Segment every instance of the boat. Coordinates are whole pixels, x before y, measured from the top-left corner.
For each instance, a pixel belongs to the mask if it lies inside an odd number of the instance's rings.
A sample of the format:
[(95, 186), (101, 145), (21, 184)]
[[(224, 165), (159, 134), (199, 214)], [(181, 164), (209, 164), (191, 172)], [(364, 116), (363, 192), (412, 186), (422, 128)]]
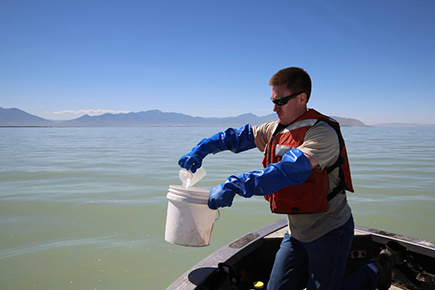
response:
[[(267, 289), (260, 286), (266, 285), (272, 268), (274, 258), (287, 227), (287, 219), (284, 218), (247, 234), (217, 250), (187, 271), (169, 286), (168, 290), (181, 289)], [(351, 273), (368, 262), (372, 258), (379, 254), (381, 250), (387, 248), (394, 254), (396, 262), (393, 271), (393, 283), (390, 289), (435, 289), (435, 244), (431, 242), (360, 226), (355, 226), (355, 237), (347, 263), (346, 274)]]

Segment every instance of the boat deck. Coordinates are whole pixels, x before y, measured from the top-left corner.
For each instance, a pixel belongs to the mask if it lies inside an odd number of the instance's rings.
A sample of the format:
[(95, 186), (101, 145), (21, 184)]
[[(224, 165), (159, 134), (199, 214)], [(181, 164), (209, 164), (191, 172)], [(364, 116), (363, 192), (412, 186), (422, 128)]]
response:
[[(287, 219), (282, 219), (247, 234), (216, 251), (187, 271), (167, 288), (171, 290), (216, 289), (230, 289), (229, 285), (235, 276), (228, 275), (233, 271), (245, 274), (243, 283), (250, 286), (241, 289), (249, 289), (252, 281), (267, 281), (273, 264), (273, 259), (283, 236), (287, 229)], [(421, 266), (417, 276), (412, 277), (412, 283), (402, 271), (403, 264), (395, 267), (393, 273), (394, 285), (389, 288), (393, 290), (400, 290), (435, 289), (435, 244), (430, 242), (370, 228), (356, 226), (354, 243), (352, 249), (358, 256), (351, 255), (347, 265), (347, 272), (351, 273), (368, 262), (370, 258), (376, 255), (390, 242), (395, 242), (404, 246), (407, 252), (412, 254), (411, 261)], [(219, 269), (219, 264), (223, 263), (234, 269), (229, 272), (224, 269)], [(360, 252), (364, 254), (360, 257)]]
[[(284, 235), (288, 228), (286, 227), (284, 227), (279, 230), (272, 233), (264, 237), (266, 239), (275, 239), (277, 238), (282, 239)], [(354, 234), (357, 235), (366, 235), (367, 233), (363, 231), (356, 229), (355, 228)], [(403, 290), (403, 288), (399, 288), (393, 285), (388, 289), (393, 290)]]

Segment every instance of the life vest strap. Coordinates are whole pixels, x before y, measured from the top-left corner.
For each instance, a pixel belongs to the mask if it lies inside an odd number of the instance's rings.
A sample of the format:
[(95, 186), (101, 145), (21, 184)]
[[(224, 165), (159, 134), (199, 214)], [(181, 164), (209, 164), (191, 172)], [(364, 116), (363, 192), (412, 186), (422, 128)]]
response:
[(327, 168), (326, 169), (328, 174), (329, 174), (335, 169), (343, 164), (344, 164), (344, 159), (341, 155), (336, 162), (331, 166)]
[[(340, 168), (339, 172), (339, 176), (341, 181), (339, 185), (333, 189), (331, 193), (327, 196), (327, 200), (328, 202), (338, 194), (341, 193), (345, 194), (346, 186), (345, 182), (344, 181), (344, 176), (343, 172), (340, 167), (345, 162), (344, 158), (340, 155), (337, 161), (331, 166), (327, 168), (326, 167), (327, 173), (328, 174), (330, 174), (334, 169), (339, 168)], [(325, 122), (333, 128), (336, 132), (338, 134), (340, 154), (344, 146), (344, 141), (341, 135), (341, 133), (339, 129), (339, 124), (335, 120), (330, 118), (328, 119), (323, 118), (319, 118), (316, 124), (321, 121)]]
[(345, 185), (343, 184), (338, 185), (336, 188), (335, 187), (332, 191), (327, 197), (327, 201), (329, 202), (329, 201), (340, 193), (345, 193), (344, 188), (345, 190)]

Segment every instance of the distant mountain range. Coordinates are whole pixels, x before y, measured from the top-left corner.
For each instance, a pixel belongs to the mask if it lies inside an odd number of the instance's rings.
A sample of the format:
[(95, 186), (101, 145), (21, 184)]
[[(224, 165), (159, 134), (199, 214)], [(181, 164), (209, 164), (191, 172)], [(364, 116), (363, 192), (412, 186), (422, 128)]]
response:
[[(75, 119), (63, 121), (56, 121), (45, 119), (15, 108), (7, 109), (0, 107), (0, 126), (3, 127), (123, 127), (146, 126), (236, 126), (240, 126), (247, 123), (255, 125), (277, 120), (277, 117), (275, 113), (260, 117), (250, 113), (241, 115), (235, 117), (217, 118), (213, 118), (193, 117), (189, 115), (179, 113), (165, 112), (158, 110), (153, 110), (131, 113), (124, 113), (114, 114), (108, 113), (98, 116), (93, 116), (85, 115)], [(333, 117), (343, 126), (359, 127), (366, 126), (364, 123), (356, 119)]]

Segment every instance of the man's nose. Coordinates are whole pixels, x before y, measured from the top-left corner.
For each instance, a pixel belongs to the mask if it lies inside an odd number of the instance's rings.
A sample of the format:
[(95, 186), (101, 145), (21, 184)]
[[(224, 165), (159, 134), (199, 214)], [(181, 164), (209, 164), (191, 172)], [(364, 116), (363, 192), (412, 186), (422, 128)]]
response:
[(279, 106), (275, 104), (274, 103), (273, 110), (275, 112), (279, 111), (280, 107), (281, 106)]

